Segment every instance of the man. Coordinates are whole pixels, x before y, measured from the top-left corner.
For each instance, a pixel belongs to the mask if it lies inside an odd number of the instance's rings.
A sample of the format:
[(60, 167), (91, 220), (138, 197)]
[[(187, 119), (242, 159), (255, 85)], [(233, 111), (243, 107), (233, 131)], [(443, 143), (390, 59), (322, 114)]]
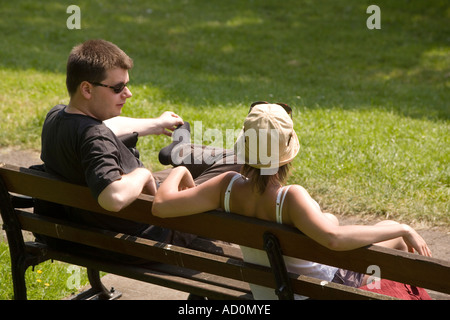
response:
[[(123, 142), (121, 138), (134, 134), (140, 136), (151, 134), (165, 134), (170, 136), (173, 130), (184, 123), (181, 117), (172, 112), (165, 112), (158, 118), (135, 119), (120, 116), (123, 107), (132, 94), (127, 86), (129, 79), (128, 71), (133, 67), (133, 61), (116, 45), (104, 40), (89, 40), (71, 49), (67, 64), (66, 84), (70, 98), (69, 105), (57, 105), (49, 111), (43, 125), (41, 158), (46, 171), (70, 182), (88, 186), (92, 194), (103, 208), (110, 211), (119, 211), (131, 203), (143, 192), (154, 195), (156, 191), (156, 180), (163, 180), (156, 174), (152, 174)], [(167, 241), (169, 230), (138, 224), (126, 224), (122, 220), (70, 208), (65, 208), (68, 216), (72, 219), (79, 222), (107, 227), (113, 230), (146, 237), (159, 241)], [(233, 166), (212, 164), (207, 166), (201, 165), (200, 174), (206, 172), (213, 175), (233, 168)]]
[(73, 182), (84, 184), (84, 178), (101, 206), (107, 210), (118, 211), (134, 200), (143, 190), (153, 195), (157, 189), (152, 175), (119, 140), (119, 136), (136, 132), (140, 135), (167, 133), (166, 129), (172, 129), (183, 122), (180, 116), (167, 112), (157, 119), (134, 119), (118, 117), (127, 99), (133, 96), (126, 85), (129, 80), (128, 70), (132, 68), (133, 62), (125, 53), (116, 46), (103, 40), (91, 40), (74, 48), (70, 54), (67, 66), (67, 78), (66, 82), (70, 98), (69, 106), (57, 106), (50, 111), (44, 124), (42, 135), (42, 159), (48, 172), (56, 174)]

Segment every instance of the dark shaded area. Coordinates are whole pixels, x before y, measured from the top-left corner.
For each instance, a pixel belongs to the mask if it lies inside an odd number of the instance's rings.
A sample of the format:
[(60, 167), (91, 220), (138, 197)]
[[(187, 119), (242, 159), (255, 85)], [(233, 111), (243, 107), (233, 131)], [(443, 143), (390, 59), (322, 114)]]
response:
[(368, 2), (355, 0), (347, 1), (234, 1), (213, 2), (207, 1), (80, 1), (76, 4), (81, 8), (81, 30), (68, 30), (66, 26), (68, 2), (19, 0), (12, 2), (2, 2), (0, 23), (1, 37), (0, 64), (5, 69), (34, 69), (43, 71), (64, 73), (68, 52), (76, 44), (90, 38), (104, 38), (118, 44), (135, 60), (135, 68), (132, 72), (132, 83), (158, 87), (169, 100), (201, 106), (215, 104), (227, 105), (248, 102), (262, 97), (308, 107), (381, 108), (411, 117), (448, 120), (450, 113), (448, 106), (449, 96), (449, 6), (447, 1), (434, 0), (430, 1), (378, 1), (377, 5), (381, 8), (381, 30), (368, 30), (366, 26)]

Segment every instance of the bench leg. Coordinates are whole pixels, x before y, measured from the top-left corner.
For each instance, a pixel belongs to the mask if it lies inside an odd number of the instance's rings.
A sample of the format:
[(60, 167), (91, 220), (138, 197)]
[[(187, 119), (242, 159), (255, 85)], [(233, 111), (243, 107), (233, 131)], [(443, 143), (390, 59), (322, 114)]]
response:
[(23, 267), (24, 263), (12, 263), (12, 276), (14, 295), (14, 299), (17, 300), (27, 300), (27, 291), (25, 277), (25, 268)]
[(289, 278), (284, 261), (279, 243), (277, 237), (269, 232), (265, 232), (263, 236), (264, 242), (264, 248), (267, 254), (274, 276), (277, 288), (275, 291), (280, 300), (293, 300), (294, 296), (293, 291), (291, 287)]
[(91, 288), (79, 294), (72, 299), (75, 300), (114, 300), (119, 299), (123, 293), (115, 291), (113, 287), (109, 290), (102, 284), (99, 271), (94, 269), (87, 268), (87, 273)]

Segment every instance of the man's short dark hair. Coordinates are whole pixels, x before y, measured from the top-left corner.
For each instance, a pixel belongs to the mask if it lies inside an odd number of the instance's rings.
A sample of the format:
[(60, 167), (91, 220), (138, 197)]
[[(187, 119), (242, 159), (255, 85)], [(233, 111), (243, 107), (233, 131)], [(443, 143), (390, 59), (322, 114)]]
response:
[(67, 64), (66, 85), (70, 96), (72, 96), (76, 91), (78, 87), (83, 81), (100, 82), (106, 78), (106, 71), (111, 69), (118, 68), (129, 70), (133, 67), (133, 60), (123, 51), (116, 45), (107, 41), (99, 39), (95, 39), (93, 40), (89, 40), (74, 47), (69, 56)]

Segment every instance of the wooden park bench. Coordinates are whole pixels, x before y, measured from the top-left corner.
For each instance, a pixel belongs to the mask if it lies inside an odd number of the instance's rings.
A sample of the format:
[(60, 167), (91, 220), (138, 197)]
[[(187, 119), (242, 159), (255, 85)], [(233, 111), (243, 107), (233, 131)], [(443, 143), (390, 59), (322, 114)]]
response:
[[(64, 182), (40, 171), (0, 163), (0, 209), (10, 249), (15, 299), (27, 299), (25, 273), (28, 267), (50, 259), (86, 267), (91, 287), (90, 291), (79, 294), (77, 298), (111, 299), (120, 296), (120, 292), (111, 292), (102, 285), (99, 272), (102, 271), (175, 289), (211, 299), (253, 299), (249, 283), (273, 288), (280, 299), (290, 299), (295, 293), (315, 299), (390, 299), (387, 296), (286, 272), (281, 254), (318, 262), (365, 273), (370, 265), (377, 265), (381, 271), (381, 277), (443, 293), (450, 294), (450, 262), (380, 247), (374, 245), (350, 251), (332, 251), (318, 244), (292, 227), (217, 211), (198, 214), (186, 217), (162, 219), (151, 215), (152, 196), (142, 195), (128, 207), (117, 213), (106, 211), (99, 206), (86, 187)], [(76, 207), (103, 214), (199, 235), (194, 247), (184, 248), (81, 225), (60, 219), (34, 214), (28, 207), (32, 207), (33, 199), (40, 199), (64, 205)], [(272, 267), (256, 265), (243, 261), (238, 245), (266, 250)], [(68, 246), (66, 250), (36, 241), (24, 242), (22, 230), (59, 239), (82, 246)], [(133, 257), (150, 263), (130, 264), (117, 259), (117, 254), (126, 258)], [(211, 250), (210, 241), (200, 239), (214, 239), (215, 246)], [(108, 255), (114, 253), (116, 259), (107, 259)], [(98, 251), (103, 253), (104, 258), (99, 258)]]

